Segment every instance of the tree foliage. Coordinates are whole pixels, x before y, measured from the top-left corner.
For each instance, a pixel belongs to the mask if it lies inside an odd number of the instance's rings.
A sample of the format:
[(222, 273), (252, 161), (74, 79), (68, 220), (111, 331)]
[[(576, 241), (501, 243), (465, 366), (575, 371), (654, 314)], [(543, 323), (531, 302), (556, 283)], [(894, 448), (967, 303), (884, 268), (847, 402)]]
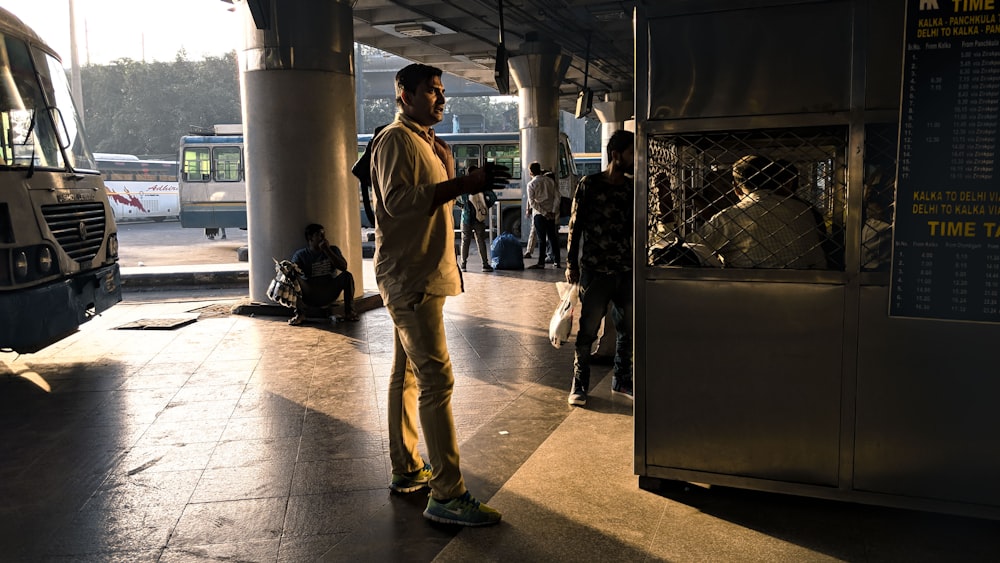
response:
[(92, 150), (96, 152), (123, 153), (176, 159), (180, 137), (196, 129), (210, 128), (217, 123), (241, 123), (241, 113), (238, 68), (235, 52), (198, 61), (188, 61), (184, 51), (179, 51), (174, 62), (139, 62), (124, 57), (107, 66), (88, 65), (81, 69), (81, 77), (85, 123)]
[[(81, 69), (84, 118), (91, 148), (95, 152), (133, 154), (141, 156), (176, 159), (180, 137), (197, 130), (210, 130), (214, 124), (241, 123), (241, 105), (238, 65), (236, 52), (192, 62), (181, 49), (173, 62), (144, 62), (123, 58), (105, 66), (89, 65)], [(482, 115), (486, 132), (518, 131), (518, 104), (508, 98), (478, 97), (449, 97), (447, 121), (439, 126), (441, 131), (451, 130), (451, 115)], [(371, 133), (376, 126), (391, 122), (397, 112), (393, 97), (366, 97), (362, 100), (363, 118), (359, 132)], [(600, 151), (600, 124), (594, 120), (587, 127), (587, 151)]]

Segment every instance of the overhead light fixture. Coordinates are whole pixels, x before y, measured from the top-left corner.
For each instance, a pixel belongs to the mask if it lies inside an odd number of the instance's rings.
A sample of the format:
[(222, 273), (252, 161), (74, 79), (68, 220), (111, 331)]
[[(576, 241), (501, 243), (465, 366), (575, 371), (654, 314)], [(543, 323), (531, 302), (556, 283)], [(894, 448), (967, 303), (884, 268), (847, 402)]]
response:
[(602, 22), (610, 22), (624, 20), (626, 19), (626, 13), (622, 10), (616, 10), (612, 11), (591, 13), (594, 18), (595, 19)]
[(474, 63), (485, 66), (493, 65), (497, 61), (493, 55), (485, 54), (483, 55), (473, 55), (469, 56), (469, 60)]
[(421, 23), (402, 23), (394, 25), (394, 30), (399, 34), (408, 37), (423, 37), (435, 35), (436, 31), (434, 27)]

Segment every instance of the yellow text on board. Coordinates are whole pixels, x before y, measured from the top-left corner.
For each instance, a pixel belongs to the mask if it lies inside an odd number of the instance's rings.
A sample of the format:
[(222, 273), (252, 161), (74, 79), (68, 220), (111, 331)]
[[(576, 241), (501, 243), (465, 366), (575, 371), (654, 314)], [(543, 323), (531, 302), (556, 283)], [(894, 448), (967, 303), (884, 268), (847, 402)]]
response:
[(979, 223), (972, 221), (927, 221), (929, 235), (933, 237), (962, 238), (976, 238), (982, 235), (988, 238), (996, 238), (1000, 239), (1000, 222), (995, 221)]

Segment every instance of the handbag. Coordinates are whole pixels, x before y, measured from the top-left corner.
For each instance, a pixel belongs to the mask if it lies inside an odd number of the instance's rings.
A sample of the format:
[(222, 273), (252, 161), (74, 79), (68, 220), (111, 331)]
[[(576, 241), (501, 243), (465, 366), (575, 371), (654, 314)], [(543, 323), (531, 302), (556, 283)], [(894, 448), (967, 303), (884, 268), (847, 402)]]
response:
[(479, 222), (485, 222), (488, 215), (488, 208), (483, 193), (476, 193), (469, 196), (469, 201), (472, 205), (475, 219)]
[(295, 307), (298, 299), (301, 295), (301, 287), (299, 281), (303, 275), (298, 265), (288, 260), (278, 261), (272, 258), (275, 263), (275, 277), (268, 286), (267, 297), (278, 304), (291, 308)]

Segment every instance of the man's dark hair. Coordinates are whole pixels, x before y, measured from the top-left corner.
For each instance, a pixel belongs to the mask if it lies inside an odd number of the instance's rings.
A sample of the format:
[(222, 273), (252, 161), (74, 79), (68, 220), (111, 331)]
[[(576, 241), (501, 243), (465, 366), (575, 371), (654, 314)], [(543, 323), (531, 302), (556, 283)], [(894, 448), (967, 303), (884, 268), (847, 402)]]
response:
[(529, 168), (529, 172), (533, 175), (537, 176), (542, 174), (542, 168), (539, 162), (534, 162), (530, 163)]
[[(789, 174), (779, 165), (765, 157), (757, 155), (750, 155), (739, 158), (732, 168), (734, 183), (739, 187), (747, 191), (766, 190), (773, 191), (782, 188), (783, 184), (791, 179)], [(794, 179), (797, 181), (797, 174)]]
[(609, 162), (613, 160), (612, 151), (616, 151), (620, 153), (634, 146), (634, 134), (630, 131), (623, 129), (619, 129), (612, 134), (608, 141), (606, 149)]
[(436, 77), (439, 78), (442, 76), (442, 70), (435, 67), (418, 63), (414, 63), (409, 65), (398, 71), (395, 77), (396, 97), (396, 103), (398, 107), (402, 107), (402, 101), (401, 96), (403, 91), (414, 93), (419, 86)]
[(311, 236), (320, 231), (325, 230), (323, 226), (319, 224), (314, 223), (306, 226), (304, 231), (307, 242), (311, 237)]

